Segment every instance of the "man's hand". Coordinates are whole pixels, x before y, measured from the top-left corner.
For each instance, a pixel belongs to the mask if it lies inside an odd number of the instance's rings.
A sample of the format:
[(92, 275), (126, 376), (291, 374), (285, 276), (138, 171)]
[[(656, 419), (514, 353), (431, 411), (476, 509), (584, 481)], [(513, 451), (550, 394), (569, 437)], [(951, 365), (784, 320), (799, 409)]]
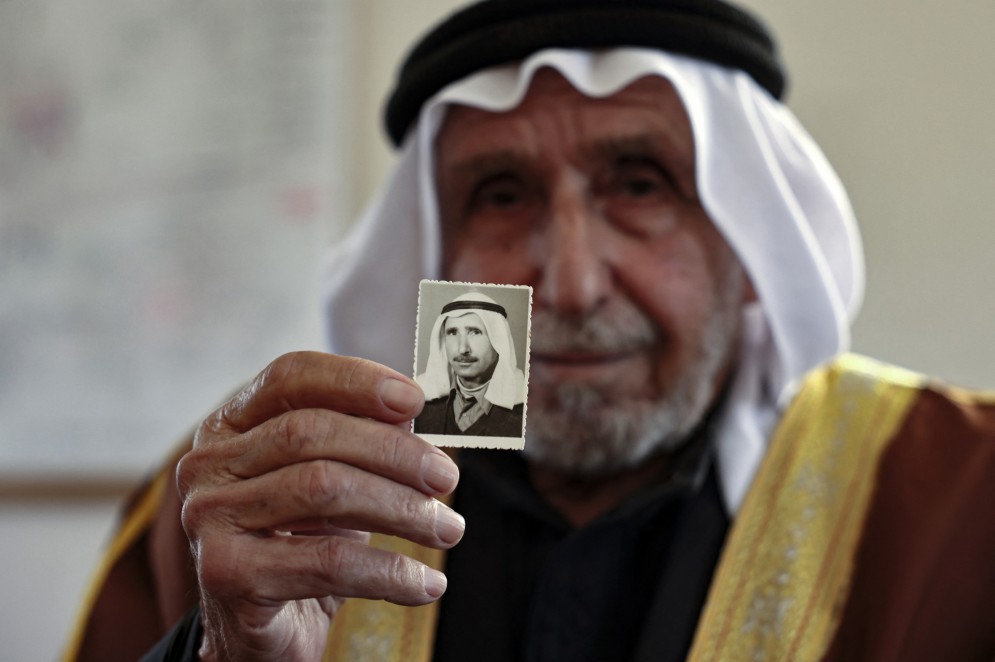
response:
[(183, 525), (192, 546), (201, 592), (205, 634), (200, 653), (203, 660), (320, 660), (330, 621), (346, 597), (381, 599), (404, 605), (420, 605), (439, 598), (447, 586), (444, 575), (407, 557), (367, 546), (369, 531), (393, 534), (433, 548), (450, 548), (463, 536), (463, 519), (433, 497), (451, 492), (459, 479), (456, 465), (441, 451), (411, 434), (403, 423), (418, 415), (425, 401), (415, 382), (381, 365), (364, 360), (314, 353), (297, 353), (278, 358), (248, 386), (205, 420), (196, 433), (193, 450), (182, 459), (176, 473), (183, 506)]

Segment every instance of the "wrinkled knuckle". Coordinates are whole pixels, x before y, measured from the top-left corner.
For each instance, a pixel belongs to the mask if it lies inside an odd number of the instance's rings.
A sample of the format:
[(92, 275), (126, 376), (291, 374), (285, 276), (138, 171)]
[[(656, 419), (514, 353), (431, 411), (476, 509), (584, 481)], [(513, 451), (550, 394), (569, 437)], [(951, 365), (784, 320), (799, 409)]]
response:
[(213, 595), (232, 593), (232, 587), (235, 582), (235, 566), (231, 561), (230, 546), (221, 543), (209, 542), (203, 542), (196, 546), (195, 558), (199, 583), (204, 592)]
[(285, 381), (287, 372), (284, 357), (280, 357), (269, 364), (257, 375), (254, 387), (260, 391), (264, 388), (270, 388)]
[(328, 578), (339, 579), (345, 577), (353, 560), (350, 546), (344, 540), (334, 537), (330, 537), (325, 544), (318, 547), (320, 557), (318, 561), (322, 572)]
[(205, 463), (203, 456), (195, 450), (187, 453), (182, 456), (177, 463), (175, 471), (176, 483), (180, 496), (182, 497), (195, 488), (200, 478), (204, 471), (203, 467)]
[(321, 444), (336, 433), (334, 423), (325, 411), (317, 409), (300, 409), (283, 415), (278, 428), (279, 442), (283, 447), (284, 451), (297, 457), (307, 457), (312, 451), (316, 453), (321, 448)]
[(302, 359), (302, 353), (298, 352), (291, 352), (282, 355), (271, 362), (259, 375), (256, 380), (257, 388), (261, 390), (264, 389), (280, 389), (290, 378), (295, 372)]
[(314, 411), (308, 410), (299, 410), (285, 414), (279, 419), (275, 429), (276, 441), (288, 455), (295, 457), (303, 455), (314, 440), (317, 427), (317, 417)]
[(197, 474), (195, 467), (196, 460), (190, 458), (190, 452), (179, 458), (175, 471), (176, 483), (181, 498), (189, 491)]
[(208, 491), (201, 490), (192, 492), (184, 499), (181, 509), (181, 523), (185, 532), (190, 539), (199, 538), (199, 531), (212, 515), (218, 511), (218, 505), (215, 499), (211, 497)]
[(312, 461), (303, 466), (300, 473), (300, 493), (306, 498), (308, 503), (326, 505), (339, 500), (348, 489), (349, 481), (345, 472), (335, 463), (327, 461)]
[(224, 413), (225, 405), (217, 409), (200, 422), (194, 434), (194, 448), (198, 447), (209, 441), (211, 437), (217, 435), (226, 427), (224, 421)]
[(385, 466), (396, 467), (420, 466), (413, 463), (415, 459), (403, 430), (394, 426), (384, 426), (379, 447), (379, 459)]
[(410, 559), (402, 555), (394, 554), (387, 564), (387, 575), (389, 583), (395, 586), (401, 586), (406, 587), (420, 584), (418, 577), (418, 567), (416, 563)]
[(367, 366), (367, 362), (354, 357), (341, 357), (342, 359), (340, 366), (339, 378), (341, 387), (345, 392), (350, 392), (361, 383), (361, 376), (363, 371)]

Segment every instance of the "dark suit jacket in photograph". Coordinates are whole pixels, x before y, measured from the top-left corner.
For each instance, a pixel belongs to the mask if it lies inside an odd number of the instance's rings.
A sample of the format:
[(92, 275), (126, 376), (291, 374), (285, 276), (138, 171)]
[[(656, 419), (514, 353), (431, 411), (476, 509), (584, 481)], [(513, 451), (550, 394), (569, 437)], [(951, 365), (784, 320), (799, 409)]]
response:
[(415, 419), (414, 432), (426, 434), (443, 434), (477, 436), (510, 437), (521, 437), (524, 405), (520, 403), (510, 410), (497, 405), (492, 405), (489, 412), (464, 431), (461, 431), (456, 423), (452, 402), (456, 392), (451, 390), (448, 396), (427, 401), (421, 414)]

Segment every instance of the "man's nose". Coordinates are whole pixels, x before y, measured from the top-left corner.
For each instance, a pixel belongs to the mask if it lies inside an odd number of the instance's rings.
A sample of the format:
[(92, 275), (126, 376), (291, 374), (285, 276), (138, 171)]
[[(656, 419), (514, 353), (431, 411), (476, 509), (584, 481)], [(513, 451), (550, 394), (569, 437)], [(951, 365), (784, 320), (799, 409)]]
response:
[(535, 290), (536, 304), (564, 314), (579, 315), (588, 313), (599, 306), (610, 294), (612, 273), (606, 250), (600, 215), (578, 181), (569, 181), (557, 189), (550, 199), (549, 215), (539, 256), (540, 274)]
[(460, 334), (459, 339), (459, 350), (460, 354), (470, 354), (470, 347), (467, 334)]

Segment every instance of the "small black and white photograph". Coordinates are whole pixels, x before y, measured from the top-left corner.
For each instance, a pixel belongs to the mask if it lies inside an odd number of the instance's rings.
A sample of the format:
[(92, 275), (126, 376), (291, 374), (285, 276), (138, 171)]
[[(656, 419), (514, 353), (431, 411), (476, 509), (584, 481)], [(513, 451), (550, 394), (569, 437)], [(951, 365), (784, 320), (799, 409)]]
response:
[(519, 449), (524, 448), (531, 313), (531, 288), (526, 286), (491, 285), (424, 280), (420, 282), (415, 354), (415, 379), (425, 393), (425, 407), (413, 423), (414, 432), (431, 443), (442, 446)]

